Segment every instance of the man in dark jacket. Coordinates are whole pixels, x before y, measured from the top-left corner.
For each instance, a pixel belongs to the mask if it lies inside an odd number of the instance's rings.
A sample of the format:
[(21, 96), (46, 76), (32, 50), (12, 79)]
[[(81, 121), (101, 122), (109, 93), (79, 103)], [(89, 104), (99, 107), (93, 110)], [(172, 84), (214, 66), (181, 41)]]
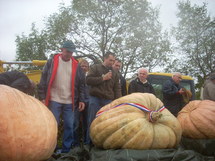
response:
[(117, 73), (117, 72), (112, 69), (112, 66), (115, 60), (115, 54), (111, 52), (107, 52), (104, 57), (104, 61), (102, 64), (98, 64), (91, 66), (87, 76), (86, 79), (87, 86), (88, 84), (90, 88), (89, 91), (90, 97), (89, 101), (88, 118), (88, 125), (87, 140), (87, 144), (90, 144), (91, 142), (89, 135), (89, 129), (92, 122), (96, 116), (97, 111), (102, 107), (117, 98), (121, 97), (121, 90), (119, 82), (119, 77)]
[(178, 113), (182, 108), (184, 104), (182, 94), (183, 96), (184, 92), (179, 84), (182, 79), (182, 75), (180, 73), (176, 72), (177, 73), (173, 73), (172, 78), (168, 80), (164, 83), (162, 91), (163, 91), (163, 102), (166, 108), (175, 116), (177, 116)]
[(146, 93), (150, 93), (155, 94), (154, 90), (152, 86), (147, 80), (148, 74), (148, 70), (144, 68), (140, 68), (138, 71), (138, 75), (136, 79), (132, 80), (129, 85), (128, 92), (129, 94), (137, 92)]
[(118, 76), (119, 74), (119, 79), (121, 87), (121, 91), (122, 95), (123, 96), (127, 95), (126, 80), (122, 75), (120, 72), (121, 66), (122, 66), (122, 62), (118, 59), (116, 59), (112, 67), (116, 72), (117, 70)]
[(9, 72), (0, 73), (0, 84), (6, 85), (17, 89), (23, 92), (28, 94), (32, 94), (33, 91), (35, 86), (34, 82), (29, 79), (24, 73), (17, 71), (7, 71)]
[(63, 43), (63, 44), (61, 49), (62, 53), (57, 54), (52, 58), (48, 60), (44, 68), (40, 82), (38, 87), (38, 91), (39, 97), (45, 105), (47, 105), (54, 115), (59, 125), (61, 113), (63, 118), (64, 128), (62, 146), (62, 153), (66, 153), (70, 151), (71, 146), (73, 146), (74, 142), (74, 121), (75, 117), (74, 116), (75, 112), (74, 108), (78, 108), (81, 112), (84, 108), (84, 99), (85, 77), (83, 71), (78, 64), (78, 61), (73, 58), (72, 55), (76, 50), (76, 48), (72, 41), (67, 41)]

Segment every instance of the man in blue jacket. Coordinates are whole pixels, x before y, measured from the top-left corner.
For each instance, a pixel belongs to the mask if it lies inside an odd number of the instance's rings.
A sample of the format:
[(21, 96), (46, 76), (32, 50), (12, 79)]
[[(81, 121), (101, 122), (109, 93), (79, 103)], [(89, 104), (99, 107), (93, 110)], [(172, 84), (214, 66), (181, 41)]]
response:
[(182, 79), (182, 75), (180, 73), (176, 72), (177, 73), (173, 73), (172, 78), (168, 80), (164, 83), (162, 91), (163, 91), (163, 102), (166, 108), (175, 116), (177, 116), (178, 112), (181, 110), (184, 104), (182, 95), (185, 93), (182, 89), (182, 88), (179, 84)]
[(76, 53), (76, 47), (72, 41), (67, 41), (63, 43), (61, 48), (62, 52), (58, 54), (54, 55), (54, 57), (48, 60), (44, 68), (40, 82), (38, 88), (38, 92), (40, 100), (51, 110), (54, 115), (59, 125), (60, 119), (60, 115), (62, 114), (64, 126), (63, 138), (62, 143), (62, 153), (67, 153), (73, 145), (75, 141), (74, 140), (74, 121), (75, 117), (74, 116), (75, 112), (74, 108), (79, 108), (79, 111), (82, 111), (84, 108), (84, 96), (85, 80), (85, 76), (82, 70), (78, 64), (78, 61), (72, 57), (74, 51)]

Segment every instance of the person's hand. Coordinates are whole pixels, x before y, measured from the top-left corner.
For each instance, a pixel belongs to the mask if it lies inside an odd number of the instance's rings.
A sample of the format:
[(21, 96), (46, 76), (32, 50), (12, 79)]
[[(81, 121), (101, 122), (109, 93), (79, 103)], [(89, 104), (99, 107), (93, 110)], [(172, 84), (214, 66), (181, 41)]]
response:
[(109, 71), (109, 72), (102, 76), (103, 80), (105, 81), (106, 80), (110, 80), (112, 77), (112, 71)]
[(182, 94), (181, 95), (185, 93), (182, 88), (178, 91), (180, 93), (178, 94)]
[(80, 112), (84, 110), (85, 106), (84, 102), (79, 102), (79, 107), (78, 107)]
[(42, 100), (41, 101), (45, 106), (45, 99), (44, 99)]

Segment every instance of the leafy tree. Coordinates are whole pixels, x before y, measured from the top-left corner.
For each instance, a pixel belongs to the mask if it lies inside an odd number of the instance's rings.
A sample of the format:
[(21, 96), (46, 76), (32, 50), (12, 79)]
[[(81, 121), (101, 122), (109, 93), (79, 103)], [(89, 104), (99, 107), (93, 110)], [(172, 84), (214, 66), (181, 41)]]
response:
[[(87, 57), (96, 63), (102, 60), (105, 52), (109, 50), (115, 52), (122, 61), (123, 63), (123, 67), (122, 71), (125, 76), (129, 73), (134, 73), (139, 67), (146, 67), (152, 70), (156, 67), (164, 65), (167, 60), (170, 53), (170, 43), (168, 39), (168, 34), (161, 32), (161, 25), (158, 19), (158, 10), (151, 7), (151, 4), (145, 0), (132, 0), (134, 1), (126, 0), (122, 1), (106, 0), (103, 1), (99, 0), (73, 0), (69, 6), (61, 5), (58, 13), (54, 13), (47, 19), (45, 28), (40, 36), (45, 40), (45, 45), (47, 45), (44, 52), (59, 50), (61, 44), (64, 40), (69, 39), (73, 40), (78, 47), (79, 52), (74, 55), (76, 56), (83, 57)], [(21, 41), (19, 41), (18, 46), (19, 45)], [(22, 40), (24, 40), (25, 36)]]
[(188, 74), (196, 78), (197, 78), (197, 83), (195, 87), (200, 88), (202, 85), (206, 76), (215, 70), (215, 19), (208, 15), (207, 10), (207, 4), (204, 2), (202, 6), (192, 5), (189, 1), (184, 2), (178, 2), (178, 11), (177, 16), (179, 20), (177, 27), (174, 27), (172, 31), (176, 39), (177, 45), (178, 43), (177, 50), (177, 54), (180, 55), (178, 59), (172, 62), (179, 68), (178, 71), (180, 71), (180, 69), (182, 73)]
[[(35, 24), (32, 24), (31, 32), (28, 36), (28, 37), (23, 34), (21, 35), (23, 36), (17, 36), (16, 40), (17, 46), (17, 51), (16, 60), (19, 61), (26, 60), (24, 61), (41, 60), (45, 60), (47, 59), (45, 54), (47, 49), (46, 45), (45, 36), (42, 34), (38, 33), (37, 29), (35, 28)], [(25, 68), (36, 69), (38, 68), (32, 67), (34, 66), (25, 65), (24, 69)]]
[(32, 60), (32, 58), (37, 59), (46, 59), (45, 53), (46, 49), (46, 43), (45, 38), (43, 34), (39, 34), (37, 30), (36, 29), (34, 24), (32, 24), (32, 27), (31, 32), (28, 36), (28, 37), (24, 35), (20, 36), (17, 36), (16, 40), (17, 46), (17, 51), (16, 60)]
[[(81, 27), (77, 35), (81, 35), (80, 39), (83, 39), (84, 44), (79, 45), (83, 47), (83, 51), (87, 50), (86, 54), (94, 55), (101, 60), (104, 54), (108, 50), (113, 50), (123, 62), (123, 72), (126, 76), (126, 73), (134, 73), (138, 68), (142, 67), (146, 67), (152, 70), (155, 66), (162, 65), (167, 59), (168, 54), (170, 51), (170, 45), (168, 39), (162, 35), (161, 30), (161, 26), (158, 20), (158, 12), (155, 8), (154, 10), (147, 1), (140, 0), (132, 1), (127, 0), (125, 1), (87, 1), (79, 1), (75, 0), (73, 4), (80, 18), (78, 22), (82, 21), (83, 30)], [(87, 22), (87, 26), (84, 22)]]

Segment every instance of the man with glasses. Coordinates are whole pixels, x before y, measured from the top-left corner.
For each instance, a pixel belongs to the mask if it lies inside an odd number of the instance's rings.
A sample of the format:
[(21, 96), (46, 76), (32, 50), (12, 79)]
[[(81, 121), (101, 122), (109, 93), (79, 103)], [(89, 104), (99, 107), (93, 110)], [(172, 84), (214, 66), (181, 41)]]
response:
[(74, 138), (74, 124), (75, 118), (74, 116), (75, 112), (74, 108), (78, 108), (81, 112), (85, 107), (84, 101), (85, 76), (83, 71), (79, 65), (77, 60), (75, 60), (73, 56), (73, 52), (76, 52), (76, 47), (72, 41), (65, 41), (61, 48), (61, 53), (54, 55), (53, 58), (49, 59), (44, 67), (41, 78), (38, 88), (38, 92), (40, 100), (48, 107), (55, 117), (58, 124), (59, 124), (61, 114), (63, 118), (63, 127), (64, 127), (62, 143), (62, 149), (55, 149), (60, 153), (68, 153), (73, 145), (75, 141)]
[(182, 95), (185, 93), (182, 89), (182, 88), (179, 84), (182, 79), (182, 77), (181, 73), (177, 72), (172, 74), (172, 78), (168, 80), (164, 83), (162, 91), (163, 93), (163, 102), (166, 108), (175, 116), (177, 116), (178, 112), (181, 110), (184, 105), (183, 99)]

